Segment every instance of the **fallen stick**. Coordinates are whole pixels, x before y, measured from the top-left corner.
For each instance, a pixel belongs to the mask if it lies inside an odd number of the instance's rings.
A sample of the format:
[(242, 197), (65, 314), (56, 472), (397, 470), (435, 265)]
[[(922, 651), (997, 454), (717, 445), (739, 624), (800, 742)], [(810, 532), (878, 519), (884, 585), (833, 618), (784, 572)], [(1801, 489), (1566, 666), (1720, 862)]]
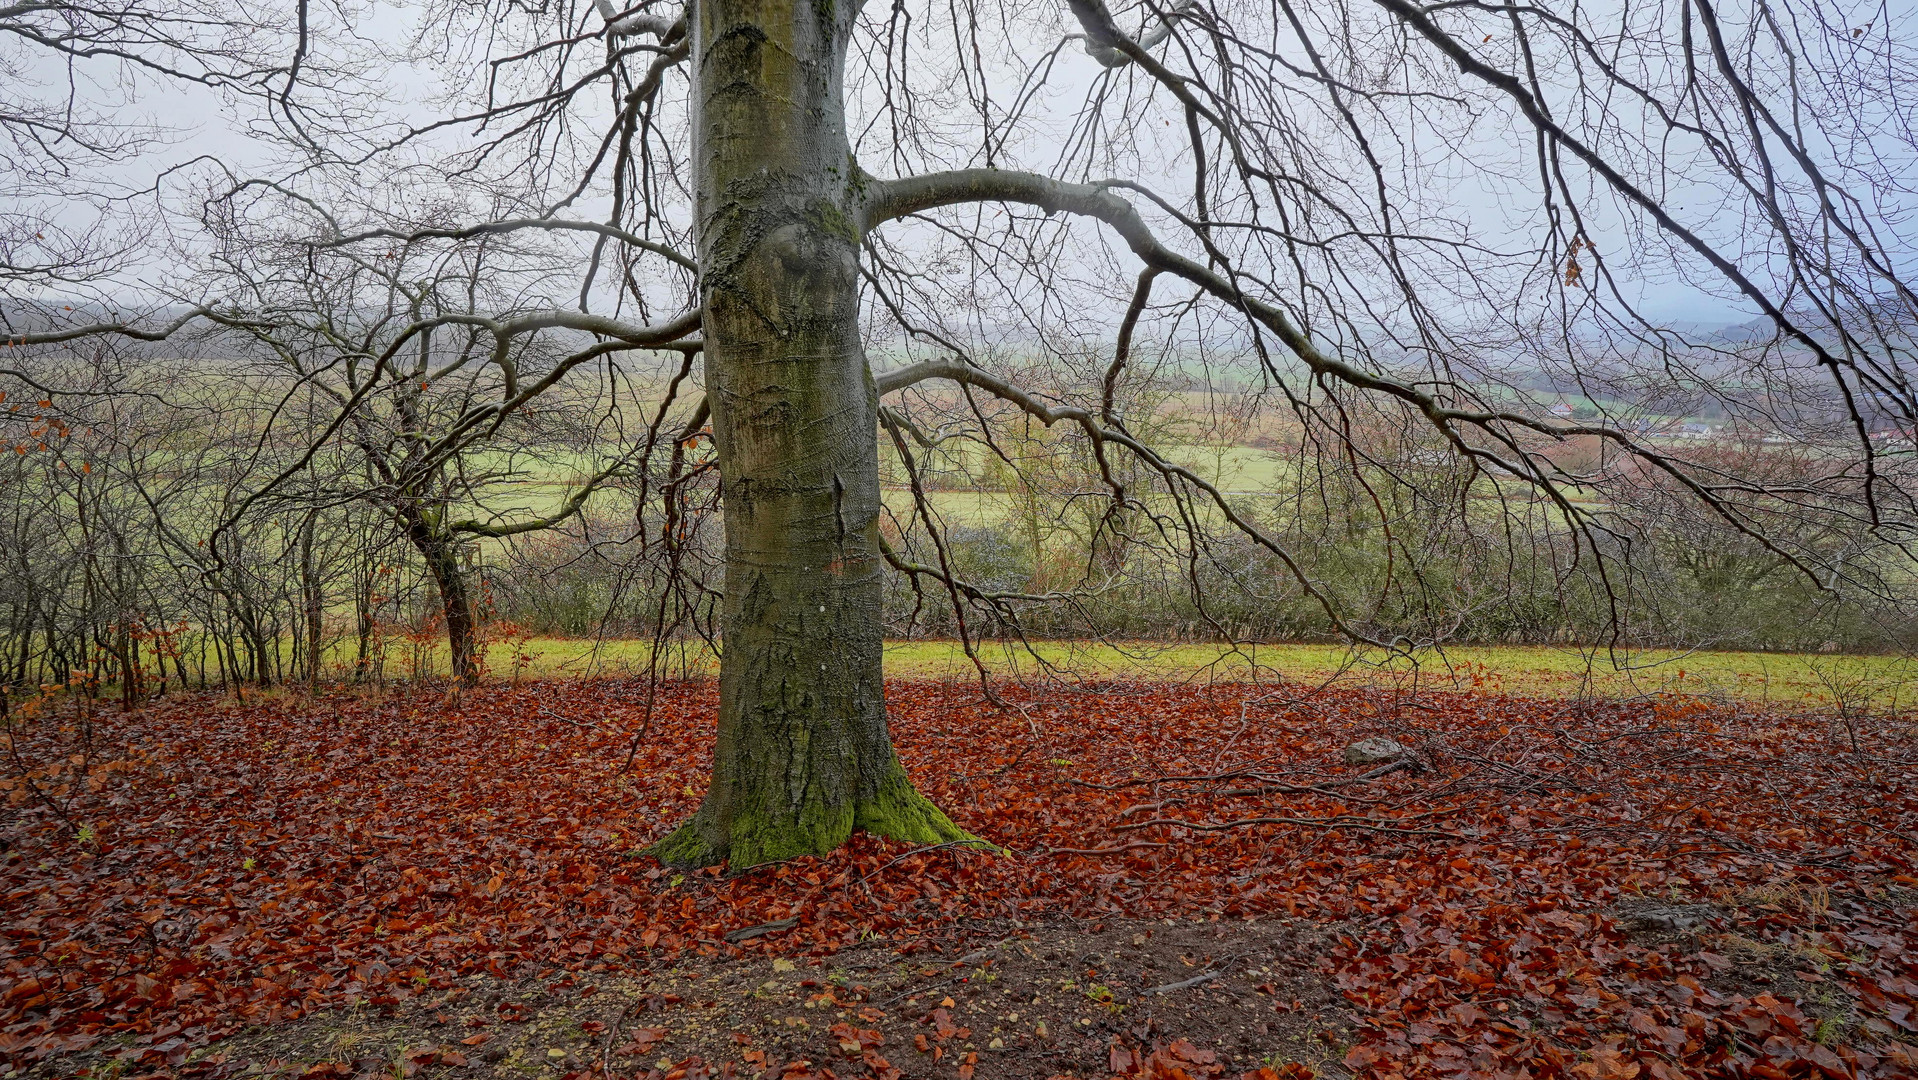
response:
[(1039, 854), (1043, 857), (1058, 854), (1075, 854), (1093, 856), (1115, 854), (1138, 848), (1150, 848), (1171, 846), (1166, 842), (1134, 841), (1120, 846), (1089, 849), (1071, 848), (1049, 848)]
[(736, 945), (759, 937), (781, 932), (791, 929), (798, 924), (798, 919), (794, 917), (734, 930), (724, 934), (725, 941)]
[(1221, 969), (1207, 972), (1182, 981), (1149, 988), (1141, 992), (1141, 996), (1149, 996), (1157, 994), (1165, 994), (1192, 987), (1214, 980), (1224, 975), (1225, 971)]
[[(1378, 823), (1380, 819), (1361, 819), (1349, 817), (1321, 818), (1275, 817), (1247, 818), (1224, 822), (1199, 822), (1174, 819), (1156, 819), (1113, 827), (1117, 831), (1127, 831), (1159, 826), (1172, 826), (1206, 832), (1213, 832), (1259, 825), (1292, 825), (1327, 828), (1353, 828), (1374, 832), (1408, 836), (1422, 836), (1466, 842), (1476, 839), (1471, 836), (1437, 830), (1405, 828)], [(1410, 820), (1434, 815), (1443, 811), (1432, 811), (1412, 818), (1386, 820)]]

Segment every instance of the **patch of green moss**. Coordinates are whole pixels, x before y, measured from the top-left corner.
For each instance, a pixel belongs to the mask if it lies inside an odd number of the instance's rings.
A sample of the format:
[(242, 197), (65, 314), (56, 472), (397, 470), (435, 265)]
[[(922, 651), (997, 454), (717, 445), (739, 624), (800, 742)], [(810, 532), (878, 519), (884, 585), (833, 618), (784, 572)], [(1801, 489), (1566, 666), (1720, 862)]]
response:
[(804, 855), (821, 855), (838, 848), (855, 829), (916, 845), (972, 842), (991, 849), (992, 845), (961, 829), (915, 788), (896, 760), (874, 796), (854, 806), (809, 805), (795, 818), (777, 820), (758, 813), (734, 814), (720, 839), (704, 809), (645, 852), (668, 865), (689, 869), (727, 863), (732, 873)]
[(979, 840), (952, 822), (941, 810), (914, 787), (896, 760), (875, 796), (861, 804), (855, 817), (855, 825), (866, 832), (914, 844), (936, 844)]
[(724, 860), (725, 851), (716, 849), (705, 840), (697, 815), (656, 843), (645, 849), (644, 853), (667, 865), (685, 869), (691, 869), (714, 865)]
[(807, 213), (808, 223), (819, 231), (855, 244), (859, 241), (858, 231), (852, 217), (837, 205), (827, 199), (816, 199), (809, 204)]

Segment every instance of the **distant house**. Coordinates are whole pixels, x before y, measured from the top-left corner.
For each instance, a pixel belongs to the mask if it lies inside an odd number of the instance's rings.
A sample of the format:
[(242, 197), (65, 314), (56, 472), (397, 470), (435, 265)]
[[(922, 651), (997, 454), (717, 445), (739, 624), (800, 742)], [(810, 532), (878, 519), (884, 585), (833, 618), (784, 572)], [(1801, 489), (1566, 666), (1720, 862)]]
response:
[(1560, 402), (1551, 406), (1549, 411), (1552, 416), (1559, 419), (1566, 420), (1573, 418), (1574, 414), (1573, 406), (1565, 402)]
[(1683, 423), (1675, 434), (1683, 438), (1704, 440), (1712, 438), (1715, 433), (1711, 426), (1703, 423)]
[(1912, 452), (1918, 449), (1918, 428), (1906, 427), (1900, 428), (1883, 429), (1872, 433), (1870, 437), (1876, 451), (1886, 453)]

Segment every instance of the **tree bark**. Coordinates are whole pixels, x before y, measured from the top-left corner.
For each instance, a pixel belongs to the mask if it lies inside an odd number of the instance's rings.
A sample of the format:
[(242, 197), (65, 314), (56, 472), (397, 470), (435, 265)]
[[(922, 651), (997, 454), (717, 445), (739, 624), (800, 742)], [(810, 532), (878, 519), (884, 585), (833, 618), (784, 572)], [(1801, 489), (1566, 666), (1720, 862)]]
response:
[(306, 645), (304, 673), (310, 692), (317, 692), (323, 664), (324, 598), (314, 556), (318, 512), (309, 512), (299, 538), (299, 577), (301, 589)]
[(374, 599), (375, 563), (371, 558), (362, 561), (363, 580), (356, 581), (356, 623), (357, 645), (355, 668), (355, 683), (364, 683), (371, 668), (371, 641), (376, 628)]
[(696, 0), (689, 16), (695, 87), (693, 132), (707, 389), (723, 486), (726, 559), (720, 716), (711, 787), (695, 816), (652, 850), (665, 862), (690, 867), (728, 862), (733, 870), (837, 847), (856, 829), (926, 845), (972, 839), (912, 786), (894, 753), (887, 730), (882, 681), (882, 574), (878, 543), (877, 396), (859, 339), (858, 215), (862, 181), (844, 132), (843, 54), (859, 4), (851, 0)]
[(458, 546), (436, 529), (424, 512), (416, 510), (406, 515), (406, 530), (409, 539), (420, 553), (434, 579), (440, 596), (449, 649), (451, 675), (460, 687), (475, 687), (480, 679), (476, 646), (476, 616), (466, 578), (458, 563)]

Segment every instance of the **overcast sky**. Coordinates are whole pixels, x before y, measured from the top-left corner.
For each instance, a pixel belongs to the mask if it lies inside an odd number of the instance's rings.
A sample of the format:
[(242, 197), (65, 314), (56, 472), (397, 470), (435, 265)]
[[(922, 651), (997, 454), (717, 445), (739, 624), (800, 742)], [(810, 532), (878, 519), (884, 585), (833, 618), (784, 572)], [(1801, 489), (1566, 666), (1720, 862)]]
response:
[[(255, 136), (261, 122), (255, 101), (235, 100), (214, 91), (141, 77), (127, 78), (116, 64), (82, 61), (73, 68), (73, 86), (79, 98), (150, 124), (165, 134), (164, 142), (116, 166), (113, 178), (129, 189), (153, 183), (155, 176), (198, 159), (213, 159), (234, 175), (277, 175), (287, 168), (277, 149)], [(1448, 206), (1476, 237), (1493, 246), (1510, 239), (1534, 209), (1525, 201), (1534, 197), (1522, 182), (1512, 185), (1485, 174), (1457, 177), (1446, 187), (1421, 193), (1433, 206)], [(1753, 319), (1756, 308), (1647, 269), (1622, 281), (1623, 290), (1647, 316), (1694, 326), (1729, 324)], [(1060, 58), (1028, 146), (1001, 149), (1029, 166), (1042, 167), (1046, 139), (1059, 130), (1101, 69), (1075, 48), (1068, 47)], [(368, 74), (388, 80), (394, 92), (384, 107), (387, 120), (399, 114), (424, 117), (434, 75), (421, 69), (375, 66)], [(350, 14), (356, 34), (369, 41), (398, 40), (419, 11), (402, 5), (384, 5)], [(138, 291), (142, 282), (161, 283), (161, 290), (179, 289), (177, 250), (156, 251), (130, 263), (116, 287)], [(1478, 129), (1472, 145), (1456, 148), (1467, 158), (1517, 161), (1530, 151), (1524, 132)], [(174, 213), (192, 209), (191, 182), (209, 172), (202, 166), (172, 173), (160, 182), (159, 202)], [(12, 45), (16, 70), (52, 93), (67, 81), (67, 71), (21, 53)], [(996, 82), (989, 88), (1001, 101), (1016, 97), (1019, 62), (985, 65)], [(1705, 188), (1691, 194), (1675, 188), (1667, 199), (1682, 218), (1692, 214), (1695, 202), (1707, 217), (1714, 193)], [(1600, 215), (1590, 238), (1608, 258), (1625, 247), (1624, 235), (1610, 231)], [(1031, 51), (1043, 51), (1063, 23), (1035, 19), (1036, 31), (1025, 35)], [(76, 225), (96, 211), (87, 199), (70, 199), (60, 208)], [(1181, 179), (1153, 174), (1148, 160), (1142, 180), (1165, 191), (1179, 190)], [(1618, 258), (1613, 267), (1631, 275), (1630, 259)], [(936, 19), (939, 12), (929, 7), (921, 13), (922, 22)], [(1407, 137), (1413, 145), (1423, 136), (1412, 130)], [(150, 214), (156, 203), (150, 198), (141, 214)], [(481, 70), (476, 53), (471, 70)], [(590, 200), (577, 210), (591, 211)]]

